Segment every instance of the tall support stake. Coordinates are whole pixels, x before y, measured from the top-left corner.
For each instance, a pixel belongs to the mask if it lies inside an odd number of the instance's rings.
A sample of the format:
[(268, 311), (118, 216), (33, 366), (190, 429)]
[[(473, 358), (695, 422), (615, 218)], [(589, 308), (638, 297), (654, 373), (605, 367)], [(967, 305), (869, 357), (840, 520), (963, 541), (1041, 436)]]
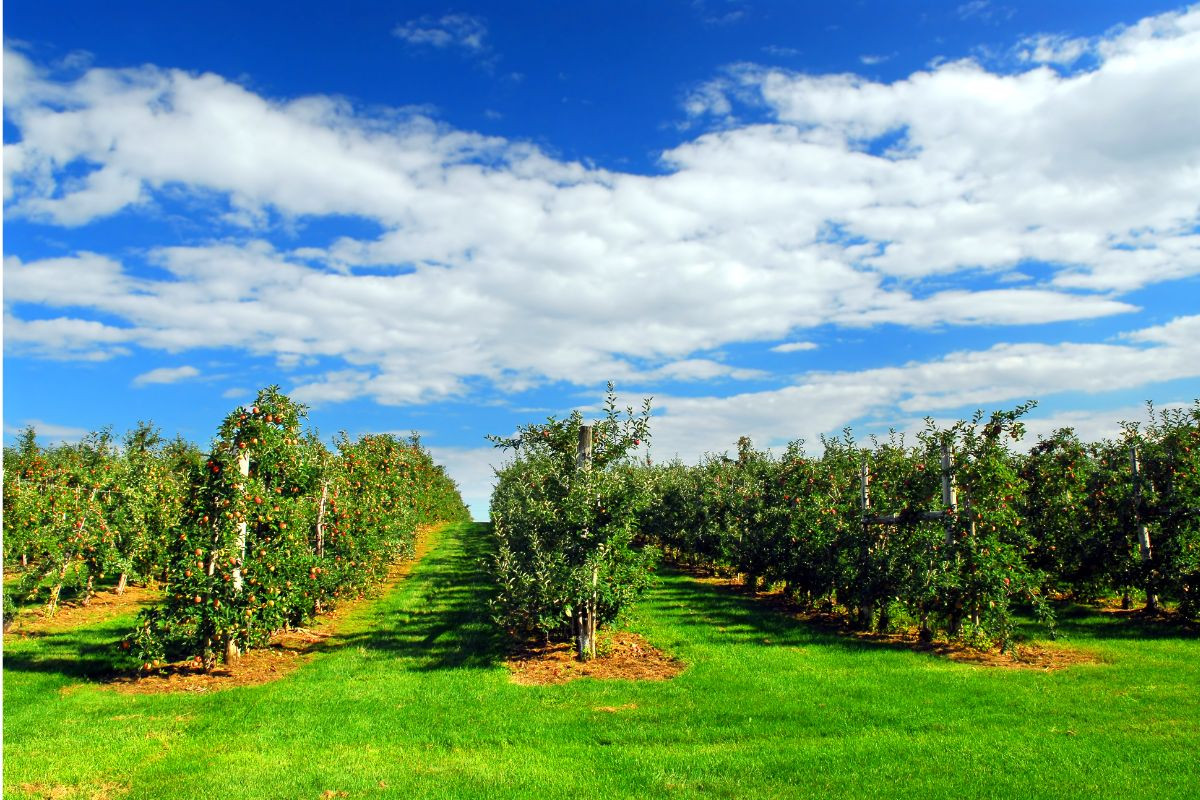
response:
[[(865, 455), (860, 466), (860, 503), (862, 511), (862, 552), (861, 557), (864, 563), (869, 563), (872, 542), (871, 527), (872, 521), (869, 517), (870, 501), (870, 471)], [(866, 630), (870, 629), (874, 616), (875, 599), (865, 593), (857, 598), (857, 605), (855, 623), (858, 627)]]
[(1138, 451), (1135, 446), (1130, 446), (1130, 462), (1133, 487), (1133, 516), (1136, 528), (1141, 559), (1142, 564), (1147, 567), (1148, 572), (1146, 580), (1146, 609), (1151, 612), (1158, 609), (1158, 601), (1153, 580), (1149, 572), (1152, 560), (1152, 550), (1148, 527), (1142, 519), (1142, 493), (1140, 467)]
[(953, 478), (953, 470), (951, 450), (949, 442), (943, 442), (941, 446), (941, 463), (942, 497), (943, 510), (946, 512), (945, 523), (946, 536), (945, 541), (947, 548), (953, 544), (955, 524), (954, 516), (957, 509), (957, 493)]
[(593, 427), (588, 425), (584, 425), (579, 428), (577, 451), (577, 456), (576, 465), (577, 469), (584, 470), (590, 469), (592, 463), (593, 453)]
[[(592, 570), (591, 593), (582, 603), (582, 608), (574, 614), (578, 657), (582, 662), (596, 657), (596, 642), (595, 637), (598, 602), (598, 566), (594, 565)], [(591, 470), (593, 459), (593, 426), (582, 425), (579, 430), (576, 462), (577, 470), (585, 473)]]
[[(242, 566), (245, 562), (248, 536), (248, 522), (244, 519), (238, 523), (237, 530), (238, 534), (237, 545), (238, 556), (232, 570), (232, 583), (235, 593), (241, 594), (244, 584)], [(240, 650), (237, 644), (235, 631), (231, 629), (226, 633), (225, 650), (225, 660), (227, 664), (237, 661), (240, 656)], [(240, 475), (244, 478), (249, 477), (250, 467), (250, 459), (248, 453), (244, 452), (238, 454), (238, 467)]]
[(318, 558), (324, 557), (324, 546), (325, 518), (328, 490), (328, 481), (323, 481), (321, 495), (319, 502), (317, 523), (316, 524), (316, 554)]
[(860, 471), (860, 502), (865, 525), (870, 508), (870, 495), (869, 491), (870, 475), (868, 464), (866, 459), (864, 458), (861, 464)]

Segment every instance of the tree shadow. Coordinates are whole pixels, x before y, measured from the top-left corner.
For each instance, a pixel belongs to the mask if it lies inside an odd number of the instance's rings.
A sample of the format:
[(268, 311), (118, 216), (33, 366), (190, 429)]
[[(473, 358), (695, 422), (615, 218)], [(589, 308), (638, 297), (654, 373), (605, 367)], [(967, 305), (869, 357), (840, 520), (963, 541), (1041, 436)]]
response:
[[(657, 616), (680, 628), (697, 630), (700, 637), (722, 644), (770, 647), (823, 646), (858, 652), (876, 651), (913, 652), (957, 662), (1002, 666), (1051, 666), (1055, 668), (1073, 663), (1070, 653), (1043, 652), (1043, 647), (1016, 657), (995, 651), (977, 650), (959, 642), (940, 639), (926, 643), (918, 640), (915, 632), (879, 634), (854, 630), (844, 618), (834, 615), (807, 612), (777, 595), (751, 593), (739, 586), (705, 581), (688, 572), (664, 565), (661, 571), (667, 578), (650, 600)], [(1100, 625), (1100, 636), (1088, 622), (1087, 617), (1099, 617), (1098, 612), (1087, 608), (1071, 611), (1080, 620), (1077, 627), (1070, 619), (1058, 628), (1068, 636), (1077, 633), (1079, 639), (1100, 638), (1107, 629), (1115, 635), (1137, 638), (1141, 629), (1135, 625)], [(1024, 647), (1028, 639), (1043, 640), (1051, 638), (1045, 628), (1031, 618), (1020, 622), (1015, 644)], [(1150, 623), (1151, 636), (1190, 635), (1177, 629), (1173, 634), (1159, 623)]]
[(795, 609), (787, 609), (774, 597), (752, 594), (736, 586), (699, 580), (689, 573), (664, 564), (659, 571), (668, 577), (646, 600), (656, 615), (677, 628), (703, 630), (705, 637), (731, 644), (751, 644), (763, 646), (810, 644), (834, 645), (856, 650), (868, 649), (886, 644), (849, 636), (827, 620), (815, 621), (802, 618)]
[(494, 590), (484, 565), (491, 551), (487, 524), (475, 523), (446, 529), (441, 540), (404, 581), (402, 607), (376, 610), (365, 630), (334, 636), (318, 647), (317, 651), (334, 651), (347, 648), (359, 648), (412, 662), (410, 669), (421, 671), (468, 668), (491, 668), (503, 658), (505, 643), (489, 612), (488, 603)]
[(55, 674), (79, 680), (104, 681), (128, 672), (117, 648), (119, 634), (115, 631), (112, 640), (102, 640), (96, 628), (52, 632), (34, 632), (18, 637), (38, 642), (34, 647), (13, 646), (7, 641), (4, 650), (3, 667), (5, 672), (21, 672)]
[(1140, 640), (1193, 639), (1200, 638), (1200, 624), (1172, 612), (1148, 612), (1143, 609), (1120, 610), (1099, 608), (1084, 604), (1067, 603), (1056, 606), (1055, 611), (1058, 630), (1067, 638), (1087, 638), (1099, 640)]

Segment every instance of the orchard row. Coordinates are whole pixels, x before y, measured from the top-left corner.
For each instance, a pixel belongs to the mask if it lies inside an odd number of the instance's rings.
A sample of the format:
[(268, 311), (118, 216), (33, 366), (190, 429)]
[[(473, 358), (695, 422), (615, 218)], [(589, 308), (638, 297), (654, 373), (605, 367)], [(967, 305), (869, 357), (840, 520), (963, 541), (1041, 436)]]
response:
[(1149, 423), (1124, 425), (1120, 438), (1085, 444), (1069, 430), (1059, 430), (1027, 451), (1017, 450), (1028, 406), (943, 427), (931, 423), (911, 443), (895, 433), (885, 441), (856, 442), (850, 433), (824, 440), (820, 456), (796, 442), (779, 455), (757, 450), (747, 438), (739, 442), (736, 456), (708, 456), (698, 465), (649, 466), (630, 457), (636, 443), (648, 435), (646, 415), (618, 424), (610, 399), (610, 416), (592, 429), (608, 449), (603, 460), (578, 459), (582, 417), (528, 427), (503, 445), (517, 447), (518, 459), (501, 473), (492, 504), (500, 551), (494, 568), (501, 587), (496, 617), (517, 635), (579, 636), (578, 609), (593, 602), (601, 622), (610, 619), (645, 586), (655, 546), (674, 559), (738, 572), (751, 587), (779, 585), (795, 600), (811, 607), (842, 610), (857, 627), (886, 629), (899, 620), (917, 626), (926, 639), (939, 633), (988, 645), (1009, 643), (1016, 609), (1032, 610), (1053, 626), (1050, 598), (1067, 595), (1086, 600), (1113, 593), (1143, 595), (1151, 608), (1165, 601), (1193, 619), (1200, 611), (1200, 405), (1150, 414)]
[(736, 458), (712, 457), (695, 467), (672, 465), (655, 470), (656, 499), (641, 516), (642, 533), (681, 559), (728, 567), (743, 574), (749, 585), (779, 583), (803, 605), (844, 608), (857, 627), (887, 629), (896, 615), (908, 618), (929, 638), (939, 631), (985, 643), (1008, 643), (1014, 607), (1031, 608), (1052, 625), (1047, 597), (1067, 595), (1083, 600), (1140, 589), (1151, 607), (1168, 598), (1186, 615), (1196, 617), (1200, 590), (1200, 407), (1155, 415), (1147, 426), (1127, 426), (1121, 439), (1084, 444), (1070, 430), (1059, 430), (1023, 454), (1012, 447), (1025, 433), (1019, 419), (1028, 407), (939, 428), (930, 422), (911, 447), (899, 435), (863, 448), (849, 435), (825, 440), (821, 457), (809, 457), (798, 442), (777, 458), (741, 441)]
[(345, 598), (357, 596), (382, 580), (389, 566), (412, 551), (417, 527), (438, 521), (463, 520), (469, 516), (454, 483), (414, 438), (405, 442), (388, 435), (339, 436), (332, 451), (302, 427), (305, 410), (272, 387), (260, 392), (255, 403), (227, 415), (206, 455), (182, 441), (164, 443), (150, 425), (138, 426), (119, 449), (107, 433), (89, 435), (80, 445), (40, 449), (30, 430), (5, 457), (4, 516), (4, 564), (24, 569), (20, 590), (34, 598), (43, 593), (52, 611), (65, 584), (77, 588), (85, 598), (103, 582), (160, 581), (164, 587), (163, 605), (142, 614), (137, 630), (121, 643), (131, 659), (149, 670), (169, 660), (194, 657), (210, 667), (221, 654), (229, 661), (284, 627), (300, 625)]

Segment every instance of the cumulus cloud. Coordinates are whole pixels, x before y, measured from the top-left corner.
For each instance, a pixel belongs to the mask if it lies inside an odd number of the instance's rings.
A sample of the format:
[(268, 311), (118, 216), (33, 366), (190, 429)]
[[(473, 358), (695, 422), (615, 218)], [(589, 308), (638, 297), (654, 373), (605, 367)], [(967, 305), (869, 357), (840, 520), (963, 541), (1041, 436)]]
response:
[[(60, 226), (84, 225), (119, 211), (148, 209), (169, 192), (210, 208), (215, 236), (233, 219), (250, 229), (212, 242), (115, 255), (80, 252), (59, 258), (8, 258), (5, 264), (6, 348), (39, 356), (102, 359), (140, 347), (171, 353), (224, 346), (275, 359), (310, 403), (366, 396), (385, 403), (412, 403), (465, 394), (478, 381), (509, 391), (549, 382), (754, 380), (761, 374), (711, 354), (732, 342), (784, 348), (814, 327), (1028, 325), (1128, 314), (1138, 309), (1122, 295), (1150, 284), (1200, 275), (1200, 8), (1156, 17), (1095, 40), (1095, 64), (1069, 76), (1041, 66), (1006, 75), (971, 61), (951, 62), (892, 83), (741, 65), (696, 91), (691, 110), (716, 124), (662, 155), (663, 174), (649, 176), (603, 170), (553, 158), (531, 144), (456, 130), (414, 111), (369, 111), (332, 97), (270, 100), (220, 76), (159, 68), (91, 68), (69, 80), (51, 75), (19, 54), (6, 53), (5, 114), (17, 135), (5, 148), (8, 215)], [(333, 215), (355, 216), (377, 225), (379, 234), (337, 238), (289, 252), (273, 228)], [(441, 18), (410, 22), (400, 28), (431, 46), (485, 47), (484, 32)], [(743, 124), (732, 117), (749, 101), (760, 121)], [(1041, 276), (1014, 286), (1013, 274)]]
[(464, 499), (471, 511), (473, 519), (487, 520), (492, 489), (494, 485), (495, 470), (501, 468), (511, 460), (511, 454), (493, 447), (461, 447), (429, 446), (429, 450), (436, 463), (443, 465), (456, 482)]
[[(691, 461), (704, 452), (731, 446), (743, 434), (763, 445), (778, 445), (794, 438), (815, 442), (821, 435), (875, 415), (923, 415), (979, 407), (992, 408), (1074, 392), (1101, 393), (1200, 377), (1200, 316), (1183, 316), (1163, 325), (1131, 332), (1116, 343), (1002, 343), (985, 349), (954, 352), (934, 359), (895, 366), (859, 370), (808, 373), (798, 384), (778, 389), (727, 396), (687, 397), (656, 396), (653, 445), (660, 458), (676, 455)], [(1081, 435), (1114, 430), (1117, 421), (1145, 416), (1124, 410), (1050, 416), (1051, 423), (1039, 424), (1035, 434), (1063, 425), (1078, 427)]]
[(200, 371), (194, 367), (186, 366), (157, 368), (138, 375), (132, 381), (132, 386), (141, 387), (154, 384), (170, 384), (198, 376)]

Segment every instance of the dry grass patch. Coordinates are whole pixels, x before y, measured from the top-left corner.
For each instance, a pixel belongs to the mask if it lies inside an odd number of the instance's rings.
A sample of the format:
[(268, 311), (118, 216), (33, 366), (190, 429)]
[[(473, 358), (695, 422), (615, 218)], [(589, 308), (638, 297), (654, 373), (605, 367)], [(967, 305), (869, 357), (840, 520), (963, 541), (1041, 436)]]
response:
[(23, 783), (19, 785), (20, 791), (39, 800), (114, 800), (128, 793), (131, 787), (118, 783), (106, 783), (80, 786), (52, 785), (33, 783)]

